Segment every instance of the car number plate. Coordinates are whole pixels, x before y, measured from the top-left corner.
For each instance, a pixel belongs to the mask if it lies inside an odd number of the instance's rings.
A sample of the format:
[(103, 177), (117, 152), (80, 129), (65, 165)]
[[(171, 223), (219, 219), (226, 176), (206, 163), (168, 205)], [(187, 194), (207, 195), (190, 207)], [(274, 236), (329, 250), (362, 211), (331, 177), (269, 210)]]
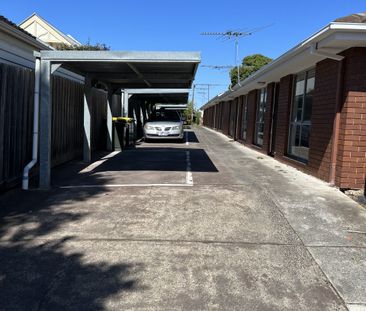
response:
[(168, 132), (161, 132), (160, 131), (159, 136), (168, 136)]

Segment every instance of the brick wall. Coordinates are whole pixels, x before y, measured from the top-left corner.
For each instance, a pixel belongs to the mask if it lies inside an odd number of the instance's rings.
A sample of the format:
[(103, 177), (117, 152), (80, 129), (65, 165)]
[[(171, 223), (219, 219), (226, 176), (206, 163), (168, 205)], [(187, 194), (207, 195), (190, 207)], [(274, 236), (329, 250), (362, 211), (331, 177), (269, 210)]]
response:
[(242, 123), (243, 105), (243, 96), (240, 96), (238, 99), (237, 117), (236, 122), (236, 126), (235, 139), (237, 140), (241, 138), (240, 135), (242, 128)]
[(235, 137), (236, 118), (237, 116), (237, 98), (231, 101), (230, 102), (230, 110), (229, 127), (229, 136), (233, 138)]
[[(274, 146), (275, 158), (296, 167), (328, 182), (330, 177), (334, 117), (336, 113), (337, 91), (339, 82), (338, 77), (343, 77), (343, 86), (341, 99), (343, 103), (340, 113), (340, 129), (339, 133), (335, 183), (338, 187), (360, 189), (365, 187), (366, 163), (366, 48), (353, 48), (342, 53), (345, 57), (344, 64), (344, 70), (340, 76), (340, 62), (328, 59), (324, 60), (316, 64), (315, 86), (312, 109), (309, 158), (308, 164), (304, 164), (286, 157), (289, 126), (289, 117), (291, 109), (293, 76), (289, 75), (281, 78), (277, 91), (278, 102), (276, 108), (276, 119), (274, 123), (275, 141)], [(253, 141), (257, 103), (257, 89), (248, 93), (248, 107), (247, 138), (244, 144), (268, 154), (270, 147), (270, 135), (274, 84), (270, 83), (267, 89), (267, 104), (265, 120), (263, 148), (261, 149), (253, 146)], [(223, 102), (219, 107), (220, 112), (218, 117), (221, 121), (221, 128), (224, 134), (228, 134), (229, 130), (230, 102)], [(236, 130), (237, 138), (241, 136), (242, 109), (239, 109), (239, 117)]]
[(266, 112), (264, 118), (264, 128), (263, 147), (262, 146), (263, 150), (267, 155), (269, 153), (270, 135), (272, 120), (272, 108), (274, 91), (274, 87), (275, 83), (272, 83), (267, 86), (267, 95), (266, 108)]
[(223, 118), (222, 131), (225, 135), (228, 135), (229, 134), (229, 130), (230, 112), (230, 101), (228, 101), (223, 103), (223, 109), (222, 114)]
[(344, 81), (344, 103), (341, 112), (341, 120), (339, 140), (339, 148), (337, 161), (336, 180), (336, 185), (342, 188), (354, 188), (359, 189), (363, 188), (365, 184), (366, 162), (366, 48), (353, 48), (342, 53), (346, 56), (345, 62)]
[(308, 169), (311, 174), (324, 180), (329, 181), (329, 177), (331, 164), (332, 137), (333, 133), (333, 125), (335, 114), (337, 91), (339, 61), (327, 59), (316, 64), (315, 83), (311, 121), (311, 130), (309, 146), (310, 145)]
[(292, 86), (293, 76), (290, 75), (283, 77), (280, 81), (278, 100), (277, 113), (276, 131), (275, 144), (275, 156), (280, 157), (286, 155), (287, 149), (287, 142), (289, 122), (289, 117), (291, 102)]
[(250, 145), (253, 144), (253, 140), (255, 124), (256, 111), (257, 99), (257, 90), (252, 90), (248, 95), (248, 106), (247, 111), (248, 115), (247, 130), (247, 136), (246, 143)]

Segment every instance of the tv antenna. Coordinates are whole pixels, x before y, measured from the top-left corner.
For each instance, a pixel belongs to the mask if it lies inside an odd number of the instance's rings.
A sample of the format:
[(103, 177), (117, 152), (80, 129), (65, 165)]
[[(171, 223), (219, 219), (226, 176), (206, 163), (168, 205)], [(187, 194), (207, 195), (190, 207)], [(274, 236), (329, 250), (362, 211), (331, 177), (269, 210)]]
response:
[(241, 85), (240, 82), (240, 68), (238, 62), (239, 37), (240, 38), (245, 36), (249, 36), (261, 30), (269, 27), (273, 25), (274, 24), (272, 24), (265, 26), (251, 29), (246, 31), (240, 30), (228, 30), (224, 32), (202, 32), (201, 35), (210, 36), (215, 36), (224, 41), (234, 40), (235, 42), (235, 65), (237, 69), (237, 76), (238, 84)]
[(210, 68), (210, 69), (223, 70), (231, 70), (229, 69), (235, 68), (235, 66), (229, 65), (201, 65), (201, 67)]

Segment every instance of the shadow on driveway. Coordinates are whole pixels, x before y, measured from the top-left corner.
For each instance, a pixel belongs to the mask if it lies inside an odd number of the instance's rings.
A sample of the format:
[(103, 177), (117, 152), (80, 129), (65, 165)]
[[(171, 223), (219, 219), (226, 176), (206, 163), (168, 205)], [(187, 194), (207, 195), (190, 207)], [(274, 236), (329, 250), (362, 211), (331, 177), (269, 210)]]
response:
[(145, 290), (137, 276), (145, 267), (140, 263), (106, 262), (99, 259), (83, 252), (71, 244), (78, 240), (71, 234), (65, 238), (51, 240), (47, 239), (48, 235), (54, 233), (68, 223), (79, 221), (88, 216), (88, 212), (84, 212), (82, 208), (76, 212), (66, 206), (72, 203), (79, 202), (82, 207), (84, 201), (107, 191), (105, 188), (69, 191), (62, 191), (55, 189), (48, 191), (33, 191), (25, 192), (18, 190), (14, 190), (0, 196), (0, 310), (104, 310), (106, 301), (114, 295), (121, 295), (125, 292)]

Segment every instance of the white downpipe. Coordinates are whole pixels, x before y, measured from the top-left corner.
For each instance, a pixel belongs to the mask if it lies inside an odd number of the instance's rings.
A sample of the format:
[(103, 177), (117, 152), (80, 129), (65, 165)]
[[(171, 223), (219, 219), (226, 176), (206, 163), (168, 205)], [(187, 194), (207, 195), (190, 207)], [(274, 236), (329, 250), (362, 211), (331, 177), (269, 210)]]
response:
[(39, 117), (39, 102), (40, 80), (40, 58), (36, 56), (35, 65), (35, 75), (34, 98), (34, 105), (33, 128), (33, 137), (32, 156), (32, 160), (25, 167), (23, 171), (22, 186), (22, 190), (28, 190), (29, 186), (29, 172), (33, 166), (37, 163), (38, 157), (38, 139)]

